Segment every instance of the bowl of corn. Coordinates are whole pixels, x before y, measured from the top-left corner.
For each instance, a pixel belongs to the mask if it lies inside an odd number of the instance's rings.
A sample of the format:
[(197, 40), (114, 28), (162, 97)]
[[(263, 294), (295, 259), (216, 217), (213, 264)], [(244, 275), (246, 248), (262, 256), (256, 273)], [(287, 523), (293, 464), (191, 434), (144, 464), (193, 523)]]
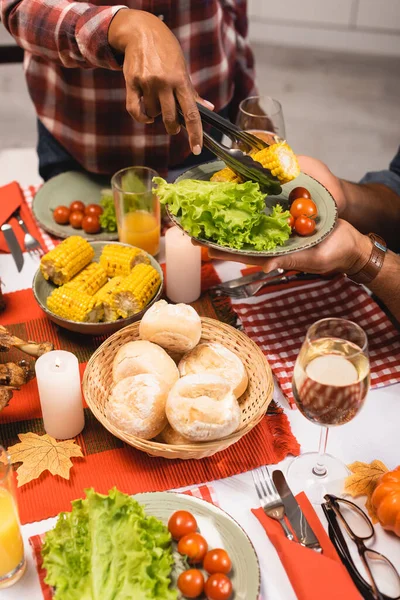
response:
[(90, 242), (79, 236), (70, 236), (41, 258), (40, 266), (33, 280), (33, 290), (36, 301), (49, 318), (59, 326), (74, 332), (92, 335), (108, 335), (140, 319), (148, 308), (161, 297), (163, 289), (163, 272), (158, 262), (145, 251), (123, 243), (99, 241)]

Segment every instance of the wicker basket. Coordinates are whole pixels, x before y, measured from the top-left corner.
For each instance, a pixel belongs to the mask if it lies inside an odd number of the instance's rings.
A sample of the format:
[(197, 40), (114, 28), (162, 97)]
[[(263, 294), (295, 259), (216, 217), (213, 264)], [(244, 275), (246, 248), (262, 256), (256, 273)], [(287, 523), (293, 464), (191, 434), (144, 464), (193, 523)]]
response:
[(248, 388), (239, 400), (242, 412), (241, 422), (237, 431), (222, 439), (206, 442), (181, 445), (172, 445), (141, 439), (125, 433), (110, 423), (105, 415), (105, 407), (112, 382), (112, 363), (117, 350), (127, 342), (139, 339), (139, 322), (133, 323), (108, 338), (91, 357), (86, 368), (83, 380), (83, 391), (87, 404), (101, 424), (114, 435), (130, 445), (150, 455), (170, 459), (199, 459), (210, 456), (229, 447), (252, 429), (263, 417), (272, 398), (273, 388), (272, 371), (260, 348), (244, 334), (230, 326), (210, 318), (202, 318), (202, 335), (201, 342), (218, 342), (237, 354), (245, 365), (249, 378)]

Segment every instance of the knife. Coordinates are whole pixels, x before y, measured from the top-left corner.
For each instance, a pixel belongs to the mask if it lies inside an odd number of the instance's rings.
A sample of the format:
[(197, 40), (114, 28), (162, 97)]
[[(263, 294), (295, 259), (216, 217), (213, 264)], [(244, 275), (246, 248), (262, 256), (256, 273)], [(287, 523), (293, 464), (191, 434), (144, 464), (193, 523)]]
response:
[(301, 545), (308, 547), (322, 553), (322, 549), (315, 535), (301, 509), (288, 486), (285, 478), (283, 472), (279, 470), (275, 470), (271, 476), (284, 504), (286, 515)]
[(21, 271), (24, 263), (24, 259), (22, 251), (19, 245), (18, 241), (12, 228), (9, 224), (5, 224), (0, 228), (3, 233), (8, 247), (11, 253), (15, 263), (17, 267), (18, 272)]
[(215, 285), (208, 289), (233, 289), (248, 284), (265, 279), (266, 280), (273, 278), (284, 273), (284, 269), (279, 268), (267, 273), (263, 272), (263, 271), (251, 273), (252, 274), (247, 275)]

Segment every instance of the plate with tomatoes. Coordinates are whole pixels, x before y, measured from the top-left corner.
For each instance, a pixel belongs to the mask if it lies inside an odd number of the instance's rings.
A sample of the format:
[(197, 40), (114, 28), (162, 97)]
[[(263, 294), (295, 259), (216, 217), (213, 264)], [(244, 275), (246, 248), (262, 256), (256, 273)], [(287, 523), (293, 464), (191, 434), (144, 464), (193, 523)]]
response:
[(258, 560), (255, 550), (246, 533), (231, 516), (216, 506), (204, 500), (181, 493), (165, 492), (154, 492), (134, 495), (135, 499), (144, 506), (146, 513), (155, 516), (167, 525), (173, 540), (174, 568), (172, 574), (172, 586), (178, 590), (178, 599), (195, 598), (202, 600), (232, 600), (244, 598), (248, 600), (258, 600), (260, 591), (260, 572)]
[(97, 176), (92, 176), (86, 173), (71, 171), (56, 176), (43, 184), (34, 197), (32, 209), (36, 219), (44, 230), (59, 238), (66, 238), (72, 235), (79, 235), (90, 240), (118, 241), (118, 233), (105, 230), (101, 227), (100, 219), (103, 209), (100, 203), (102, 190), (110, 187), (110, 182), (108, 178)]

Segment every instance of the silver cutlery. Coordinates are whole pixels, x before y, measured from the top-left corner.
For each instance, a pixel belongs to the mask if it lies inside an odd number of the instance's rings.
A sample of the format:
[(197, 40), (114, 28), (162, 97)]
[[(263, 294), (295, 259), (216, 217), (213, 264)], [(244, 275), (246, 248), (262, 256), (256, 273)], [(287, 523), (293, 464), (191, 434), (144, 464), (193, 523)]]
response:
[(24, 243), (26, 251), (31, 255), (41, 257), (44, 253), (42, 249), (39, 241), (30, 234), (25, 223), (20, 215), (19, 211), (15, 211), (14, 215), (18, 222), (25, 235), (24, 238)]
[(319, 276), (305, 273), (297, 273), (290, 275), (283, 275), (257, 282), (230, 289), (225, 289), (221, 292), (233, 298), (238, 299), (249, 298), (255, 296), (262, 288), (269, 286), (282, 283), (287, 283), (292, 281), (311, 280), (319, 278)]
[(223, 282), (209, 288), (211, 290), (226, 290), (233, 289), (239, 287), (261, 280), (266, 280), (270, 278), (273, 278), (284, 273), (284, 269), (279, 268), (267, 273), (261, 271), (255, 272), (248, 275), (242, 276), (238, 278)]
[(4, 234), (5, 240), (17, 267), (18, 272), (21, 272), (24, 262), (24, 257), (21, 249), (15, 234), (10, 224), (5, 224), (1, 226), (1, 230)]
[(274, 470), (272, 476), (273, 481), (284, 505), (286, 515), (295, 533), (300, 544), (319, 552), (323, 552), (320, 544), (306, 518), (291, 491), (287, 483), (283, 472), (279, 470)]
[(285, 514), (285, 507), (272, 480), (267, 467), (261, 467), (252, 471), (253, 479), (260, 502), (262, 508), (267, 516), (275, 520), (279, 521), (284, 531), (286, 536), (289, 540), (293, 541), (294, 537), (284, 520)]

